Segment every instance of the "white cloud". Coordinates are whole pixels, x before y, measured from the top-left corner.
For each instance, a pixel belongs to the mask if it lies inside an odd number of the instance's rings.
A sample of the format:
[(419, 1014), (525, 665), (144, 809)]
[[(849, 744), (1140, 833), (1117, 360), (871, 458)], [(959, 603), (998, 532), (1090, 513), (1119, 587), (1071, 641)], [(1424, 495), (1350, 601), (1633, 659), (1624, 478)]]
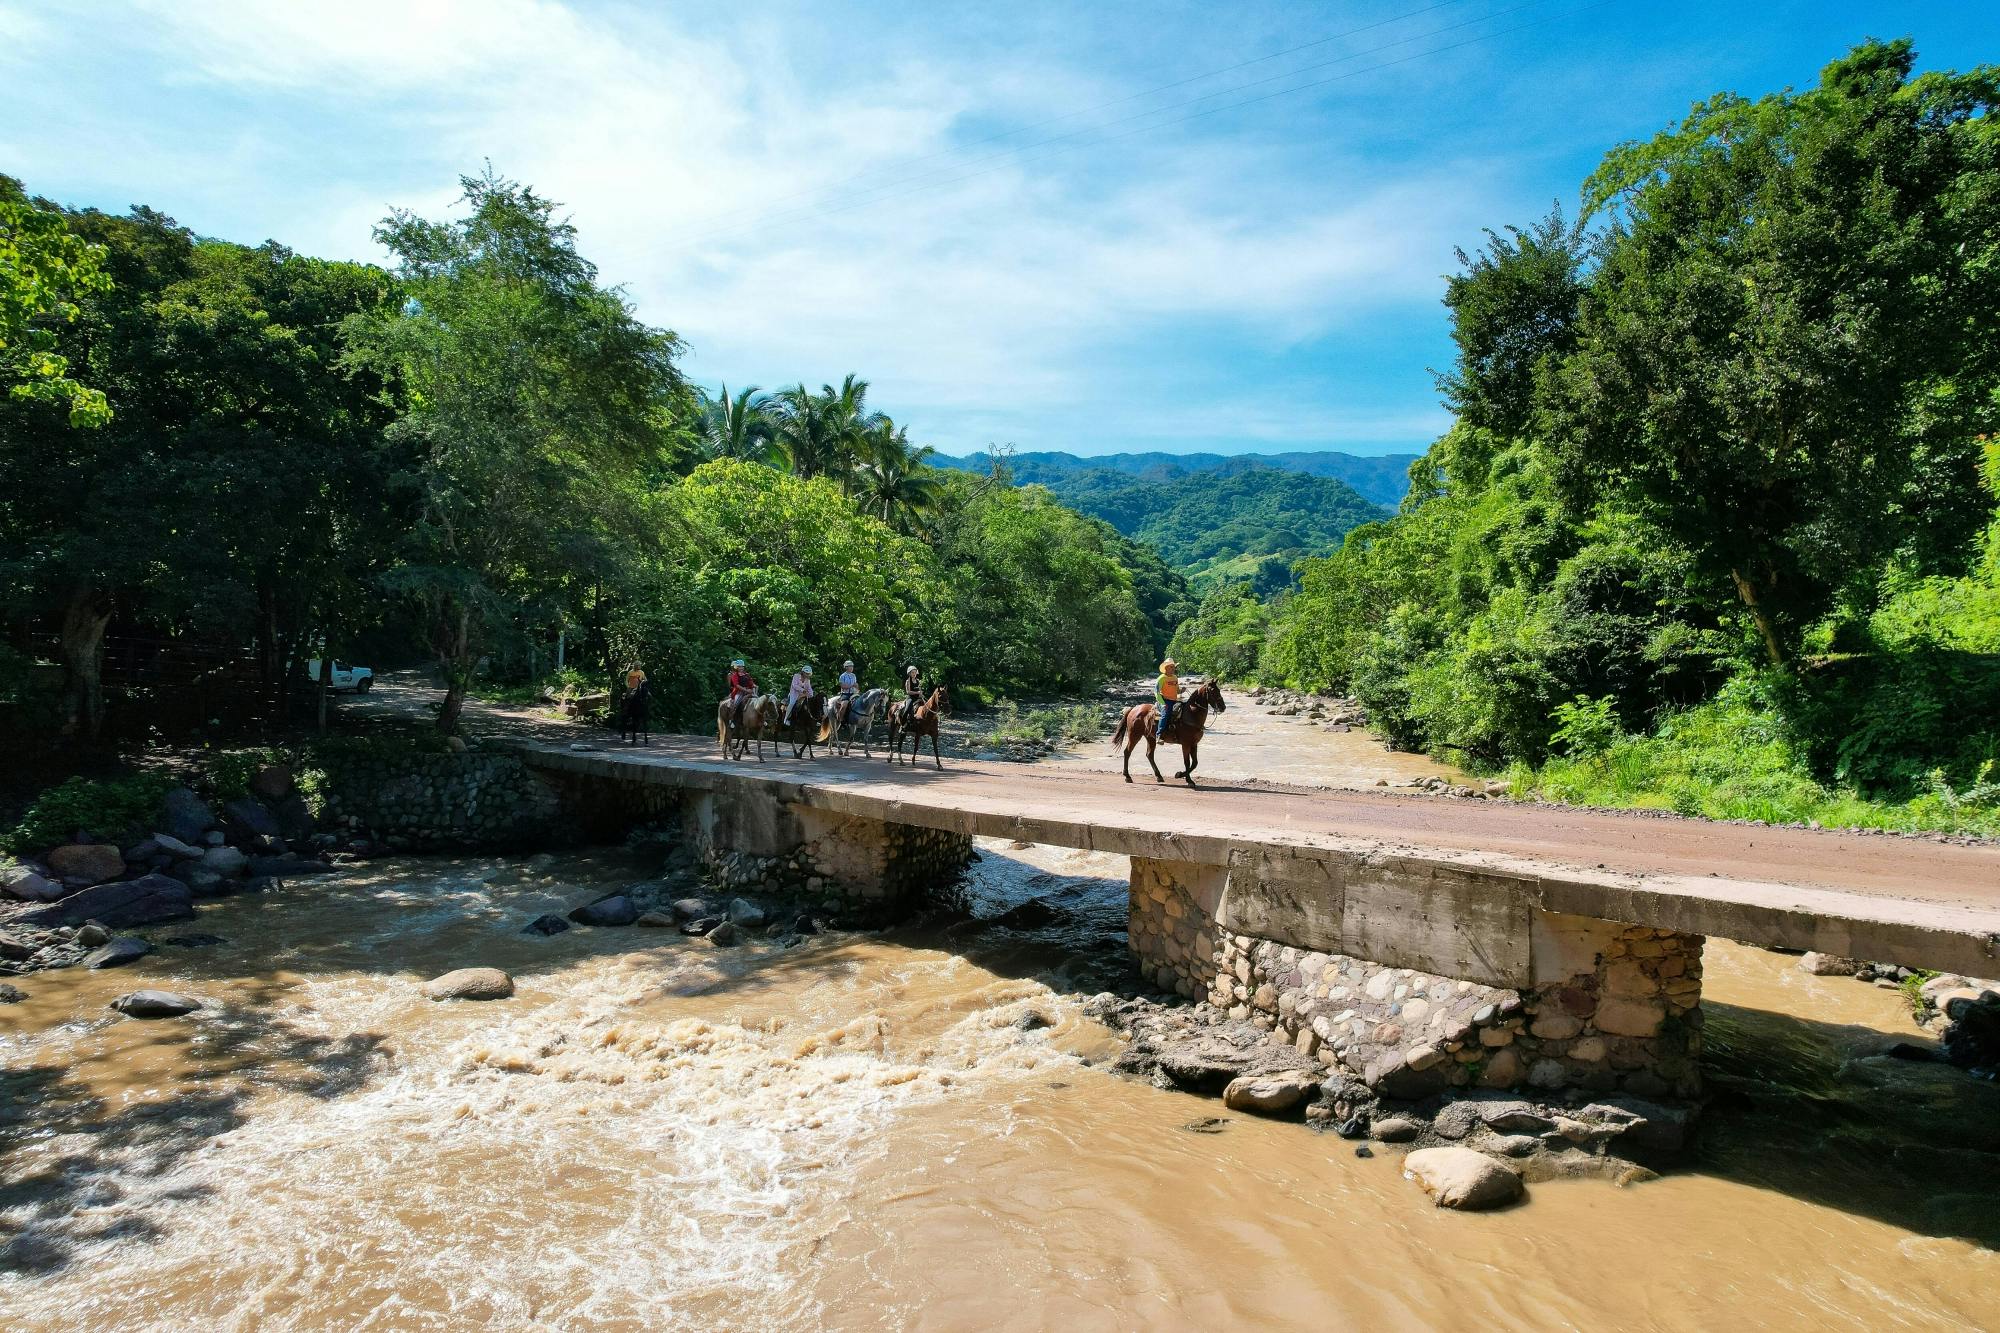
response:
[[(964, 165), (1007, 147), (1001, 142), (950, 157), (955, 125), (1021, 123), (1128, 90), (1092, 71), (1011, 59), (1004, 50), (893, 52), (876, 64), (828, 69), (816, 34), (748, 18), (725, 36), (703, 35), (641, 10), (582, 11), (545, 0), (352, 0), (336, 6), (139, 0), (150, 42), (176, 79), (289, 112), (207, 165), (213, 191), (269, 189), (273, 155), (310, 155), (318, 136), (343, 136), (379, 151), (320, 168), (265, 230), (305, 249), (366, 254), (368, 226), (392, 203), (439, 212), (453, 171), (476, 170), (482, 158), (565, 203), (606, 278), (626, 284), (647, 318), (673, 327), (695, 345), (691, 372), (704, 380), (822, 381), (856, 369), (874, 379), (881, 402), (921, 426), (927, 411), (975, 421), (1023, 399), (1077, 406), (1150, 390), (1186, 344), (1221, 337), (1273, 353), (1433, 296), (1452, 241), (1468, 232), (1474, 205), (1464, 179), (1339, 179), (1357, 158), (1331, 146), (1307, 173), (1287, 148), (1168, 132), (1107, 147)], [(1227, 408), (1211, 416), (1217, 433), (1284, 439)], [(1195, 435), (1200, 412), (1159, 413), (1158, 433)]]

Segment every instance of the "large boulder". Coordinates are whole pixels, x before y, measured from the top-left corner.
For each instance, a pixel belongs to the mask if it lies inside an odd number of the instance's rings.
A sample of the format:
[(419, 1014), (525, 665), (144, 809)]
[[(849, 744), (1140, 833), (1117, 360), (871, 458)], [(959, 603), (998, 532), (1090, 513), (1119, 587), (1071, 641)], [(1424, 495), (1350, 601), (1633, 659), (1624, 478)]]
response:
[(156, 1018), (182, 1016), (203, 1007), (200, 1000), (170, 992), (152, 989), (145, 989), (126, 994), (111, 1002), (109, 1007), (128, 1016), (139, 1018)]
[(1499, 1161), (1469, 1148), (1449, 1146), (1412, 1151), (1403, 1159), (1404, 1172), (1429, 1193), (1438, 1206), (1464, 1210), (1477, 1210), (1502, 1206), (1516, 1201), (1523, 1192), (1521, 1177)]
[(153, 952), (151, 946), (144, 940), (135, 936), (126, 935), (112, 938), (85, 956), (82, 961), (84, 967), (94, 970), (98, 970), (127, 965)]
[(198, 860), (204, 853), (204, 848), (193, 845), (169, 833), (154, 833), (150, 840), (160, 852), (179, 860)]
[(486, 1001), (512, 997), (515, 989), (513, 979), (501, 969), (489, 967), (473, 967), (454, 970), (425, 983), (423, 993), (433, 1001), (458, 1000)]
[(761, 906), (739, 896), (730, 902), (727, 914), (729, 920), (735, 925), (749, 929), (759, 928), (767, 924), (769, 917), (767, 911)]
[(639, 913), (631, 898), (624, 894), (611, 894), (570, 911), (569, 920), (581, 925), (603, 927), (629, 926), (636, 921)]
[(229, 829), (243, 840), (270, 840), (282, 837), (282, 832), (275, 818), (264, 804), (252, 798), (242, 798), (225, 803), (224, 820)]
[(200, 868), (225, 878), (242, 875), (248, 867), (249, 857), (237, 847), (225, 845), (206, 849), (199, 862)]
[(282, 835), (289, 842), (301, 842), (310, 838), (316, 830), (316, 822), (309, 805), (301, 795), (294, 793), (271, 804), (270, 808)]
[(177, 787), (168, 791), (164, 799), (160, 823), (161, 829), (184, 843), (197, 844), (201, 842), (203, 834), (215, 826), (216, 822), (213, 812), (193, 791), (185, 787)]
[(52, 848), (46, 859), (51, 871), (66, 884), (80, 887), (99, 884), (122, 877), (126, 870), (124, 855), (115, 845), (101, 843), (84, 844), (73, 843)]
[(139, 878), (86, 888), (55, 902), (21, 912), (12, 917), (11, 924), (42, 926), (77, 925), (93, 920), (115, 929), (193, 917), (193, 895), (186, 884), (161, 874), (149, 874)]
[(277, 802), (290, 795), (295, 788), (295, 778), (290, 768), (281, 764), (267, 764), (257, 769), (252, 775), (247, 784), (252, 795), (264, 802)]
[(709, 900), (698, 897), (688, 897), (674, 901), (671, 906), (674, 915), (681, 923), (711, 916), (716, 914)]
[(58, 880), (50, 877), (30, 864), (16, 861), (9, 861), (0, 865), (0, 891), (14, 898), (31, 902), (50, 902), (61, 898), (69, 889)]

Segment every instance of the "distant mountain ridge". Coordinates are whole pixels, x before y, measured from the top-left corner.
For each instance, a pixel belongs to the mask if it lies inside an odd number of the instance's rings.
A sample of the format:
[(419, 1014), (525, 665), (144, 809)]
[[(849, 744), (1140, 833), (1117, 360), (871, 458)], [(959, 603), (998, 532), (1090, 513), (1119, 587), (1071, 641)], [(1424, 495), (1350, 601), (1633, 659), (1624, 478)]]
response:
[[(1189, 468), (1181, 455), (1123, 455), (1084, 459), (1058, 452), (1011, 456), (1006, 463), (1016, 485), (1043, 485), (1067, 506), (1108, 523), (1122, 535), (1152, 546), (1199, 591), (1224, 583), (1245, 583), (1263, 597), (1290, 584), (1295, 561), (1333, 549), (1353, 527), (1388, 517), (1389, 511), (1337, 476), (1272, 466), (1266, 459), (1197, 455), (1195, 461), (1212, 461), (1214, 466)], [(936, 459), (940, 465), (975, 470), (991, 468), (991, 458), (983, 453), (960, 459)], [(1366, 461), (1342, 455), (1292, 455), (1297, 459)]]
[[(1175, 454), (1160, 452), (1120, 453), (1085, 457), (1057, 451), (1040, 451), (1013, 455), (1009, 461), (1018, 483), (1051, 485), (1056, 475), (1104, 469), (1151, 480), (1166, 480), (1185, 473), (1230, 472), (1259, 468), (1340, 480), (1373, 504), (1392, 510), (1399, 506), (1408, 488), (1408, 468), (1419, 454), (1361, 456), (1335, 451), (1298, 451), (1270, 454), (1227, 455), (1212, 453)], [(961, 457), (939, 456), (932, 460), (935, 465), (973, 471), (986, 471), (991, 467), (990, 455), (983, 451)]]

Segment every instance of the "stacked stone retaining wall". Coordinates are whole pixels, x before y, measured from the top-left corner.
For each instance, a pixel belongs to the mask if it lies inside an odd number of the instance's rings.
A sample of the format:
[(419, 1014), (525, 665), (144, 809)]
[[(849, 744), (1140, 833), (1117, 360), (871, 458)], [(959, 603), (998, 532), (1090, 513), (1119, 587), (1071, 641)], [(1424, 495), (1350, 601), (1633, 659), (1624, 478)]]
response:
[(1134, 858), (1129, 927), (1130, 946), (1144, 976), (1164, 989), (1205, 1001), (1234, 1019), (1252, 1021), (1326, 1066), (1356, 1076), (1384, 1095), (1415, 1099), (1456, 1088), (1624, 1091), (1646, 1096), (1693, 1095), (1699, 1091), (1701, 936), (1545, 912), (1535, 913), (1535, 982), (1517, 990), (1288, 945), (1226, 930), (1205, 905), (1218, 897), (1213, 869)]
[(363, 830), (396, 849), (424, 851), (488, 847), (511, 848), (547, 845), (567, 833), (555, 787), (512, 754), (471, 751), (437, 753), (387, 752), (321, 760), (326, 777), (319, 822)]

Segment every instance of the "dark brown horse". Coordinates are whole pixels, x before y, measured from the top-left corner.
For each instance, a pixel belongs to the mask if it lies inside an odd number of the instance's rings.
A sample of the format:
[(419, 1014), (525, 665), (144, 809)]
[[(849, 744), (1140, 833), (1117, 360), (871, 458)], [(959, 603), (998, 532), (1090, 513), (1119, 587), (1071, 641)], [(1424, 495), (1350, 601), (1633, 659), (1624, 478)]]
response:
[(1183, 752), (1184, 768), (1173, 775), (1194, 787), (1193, 773), (1198, 765), (1198, 749), (1210, 711), (1226, 712), (1226, 705), (1217, 683), (1209, 678), (1196, 687), (1178, 704), (1164, 739), (1156, 737), (1157, 710), (1152, 702), (1136, 705), (1125, 710), (1114, 737), (1114, 744), (1123, 746), (1123, 770), (1125, 781), (1132, 782), (1130, 763), (1131, 754), (1141, 739), (1146, 743), (1148, 761), (1158, 781), (1165, 782), (1154, 756), (1156, 745), (1162, 740), (1179, 744)]
[(822, 732), (826, 718), (826, 701), (823, 696), (816, 695), (798, 701), (791, 711), (791, 721), (787, 724), (780, 715), (774, 740), (792, 744), (795, 759), (805, 756), (816, 758), (816, 747), (823, 742)]
[(946, 689), (940, 685), (932, 692), (927, 701), (919, 704), (905, 716), (900, 710), (892, 709), (889, 714), (890, 763), (897, 762), (901, 755), (902, 738), (906, 735), (910, 738), (912, 747), (910, 761), (913, 767), (917, 761), (923, 737), (928, 736), (932, 744), (934, 761), (941, 771), (942, 766), (939, 750), (939, 721), (949, 704)]

